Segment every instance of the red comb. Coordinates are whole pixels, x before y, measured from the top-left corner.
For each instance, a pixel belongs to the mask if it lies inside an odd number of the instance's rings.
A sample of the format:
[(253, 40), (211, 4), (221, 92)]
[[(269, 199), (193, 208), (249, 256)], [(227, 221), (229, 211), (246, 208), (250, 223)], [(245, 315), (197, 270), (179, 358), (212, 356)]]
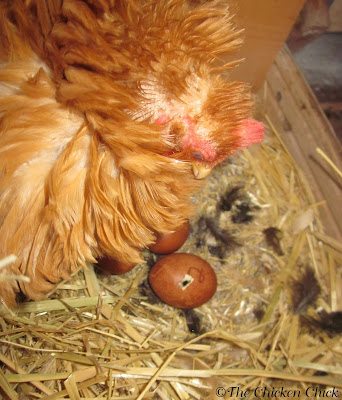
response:
[(264, 136), (264, 129), (265, 131), (264, 125), (260, 122), (253, 119), (247, 119), (245, 120), (244, 120), (241, 128), (240, 139), (240, 146), (242, 147), (246, 147), (250, 145), (255, 143), (259, 143), (263, 140)]

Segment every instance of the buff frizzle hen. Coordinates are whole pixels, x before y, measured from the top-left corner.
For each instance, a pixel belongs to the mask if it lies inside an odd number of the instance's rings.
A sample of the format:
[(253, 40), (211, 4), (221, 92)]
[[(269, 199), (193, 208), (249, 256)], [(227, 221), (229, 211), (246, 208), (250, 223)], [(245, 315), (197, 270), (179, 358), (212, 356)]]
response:
[(134, 263), (141, 261), (140, 251), (155, 241), (155, 232), (169, 232), (184, 222), (192, 212), (191, 197), (200, 186), (200, 180), (216, 165), (240, 148), (261, 141), (263, 134), (263, 126), (251, 118), (252, 100), (248, 84), (226, 80), (220, 74), (232, 68), (237, 63), (223, 61), (237, 50), (242, 43), (241, 32), (234, 25), (226, 1), (143, 0), (0, 0), (0, 259), (11, 254), (17, 255), (17, 261), (6, 269), (7, 273), (27, 276), (29, 280), (0, 280), (0, 299), (5, 305), (14, 306), (19, 292), (32, 299), (42, 299), (61, 281), (79, 268), (105, 255), (123, 261)]

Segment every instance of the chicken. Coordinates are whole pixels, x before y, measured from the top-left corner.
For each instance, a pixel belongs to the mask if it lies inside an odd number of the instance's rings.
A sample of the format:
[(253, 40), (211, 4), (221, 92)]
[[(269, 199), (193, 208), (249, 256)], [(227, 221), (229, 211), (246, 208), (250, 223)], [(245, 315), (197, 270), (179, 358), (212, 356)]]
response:
[(40, 299), (52, 290), (57, 283), (78, 269), (104, 255), (132, 263), (141, 262), (141, 249), (155, 242), (155, 232), (168, 232), (182, 224), (192, 211), (191, 196), (199, 187), (200, 181), (211, 169), (238, 149), (262, 140), (263, 126), (251, 118), (252, 100), (249, 86), (241, 82), (228, 82), (220, 74), (235, 66), (234, 62), (224, 64), (223, 59), (233, 53), (241, 44), (241, 33), (234, 25), (225, 1), (201, 2), (178, 0), (5, 0), (0, 3), (0, 189), (0, 257), (15, 253), (17, 260), (7, 272), (27, 276), (30, 281), (0, 281), (0, 297), (3, 303), (14, 307), (19, 291), (32, 299)]

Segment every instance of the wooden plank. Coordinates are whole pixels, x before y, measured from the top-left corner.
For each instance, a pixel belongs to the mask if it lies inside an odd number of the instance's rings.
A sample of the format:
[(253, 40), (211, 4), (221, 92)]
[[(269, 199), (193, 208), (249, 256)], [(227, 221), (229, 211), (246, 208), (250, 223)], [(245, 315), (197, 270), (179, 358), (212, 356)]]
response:
[(272, 63), (276, 55), (283, 45), (305, 1), (306, 0), (288, 0), (284, 1), (274, 0), (239, 0), (238, 4), (237, 21), (238, 25), (245, 28), (245, 42), (238, 54), (238, 58), (245, 58), (246, 61), (239, 66), (231, 75), (234, 78), (250, 82), (255, 88), (259, 88), (265, 79), (266, 74)]
[(330, 8), (329, 13), (330, 19), (329, 32), (342, 32), (342, 0), (335, 0)]
[(284, 48), (278, 55), (267, 76), (267, 93), (264, 97), (266, 111), (281, 134), (282, 138), (296, 161), (303, 171), (317, 200), (326, 200), (326, 206), (321, 208), (321, 215), (324, 226), (327, 233), (338, 240), (342, 240), (342, 181), (320, 157), (316, 152), (317, 147), (321, 148), (342, 171), (341, 157), (342, 149), (329, 122), (321, 109), (317, 100), (292, 58), (288, 50)]
[(329, 23), (329, 9), (328, 4), (326, 0), (307, 0), (305, 5), (301, 14), (301, 19), (300, 30), (303, 37), (312, 36), (318, 35), (324, 33), (328, 29)]

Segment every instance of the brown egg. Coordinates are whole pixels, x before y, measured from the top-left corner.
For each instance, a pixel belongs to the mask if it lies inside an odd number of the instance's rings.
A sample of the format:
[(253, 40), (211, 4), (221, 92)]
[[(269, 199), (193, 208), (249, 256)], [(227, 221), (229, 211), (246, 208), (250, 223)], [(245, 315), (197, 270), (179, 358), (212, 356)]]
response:
[(188, 237), (190, 230), (190, 225), (188, 221), (187, 221), (178, 228), (178, 229), (173, 232), (165, 234), (157, 234), (157, 238), (155, 243), (149, 247), (150, 251), (157, 254), (168, 254), (172, 253), (180, 248), (184, 244)]
[(98, 260), (97, 267), (103, 272), (109, 274), (119, 275), (127, 273), (135, 267), (135, 264), (131, 264), (113, 259), (109, 257), (103, 257)]
[(212, 267), (206, 261), (199, 257), (191, 254), (183, 253), (175, 253), (177, 254), (168, 255), (160, 259), (152, 268), (149, 275), (149, 282), (154, 292), (161, 300), (170, 305), (175, 307), (188, 309), (198, 307), (207, 302), (213, 296), (216, 291), (217, 285), (217, 280), (216, 275)]

